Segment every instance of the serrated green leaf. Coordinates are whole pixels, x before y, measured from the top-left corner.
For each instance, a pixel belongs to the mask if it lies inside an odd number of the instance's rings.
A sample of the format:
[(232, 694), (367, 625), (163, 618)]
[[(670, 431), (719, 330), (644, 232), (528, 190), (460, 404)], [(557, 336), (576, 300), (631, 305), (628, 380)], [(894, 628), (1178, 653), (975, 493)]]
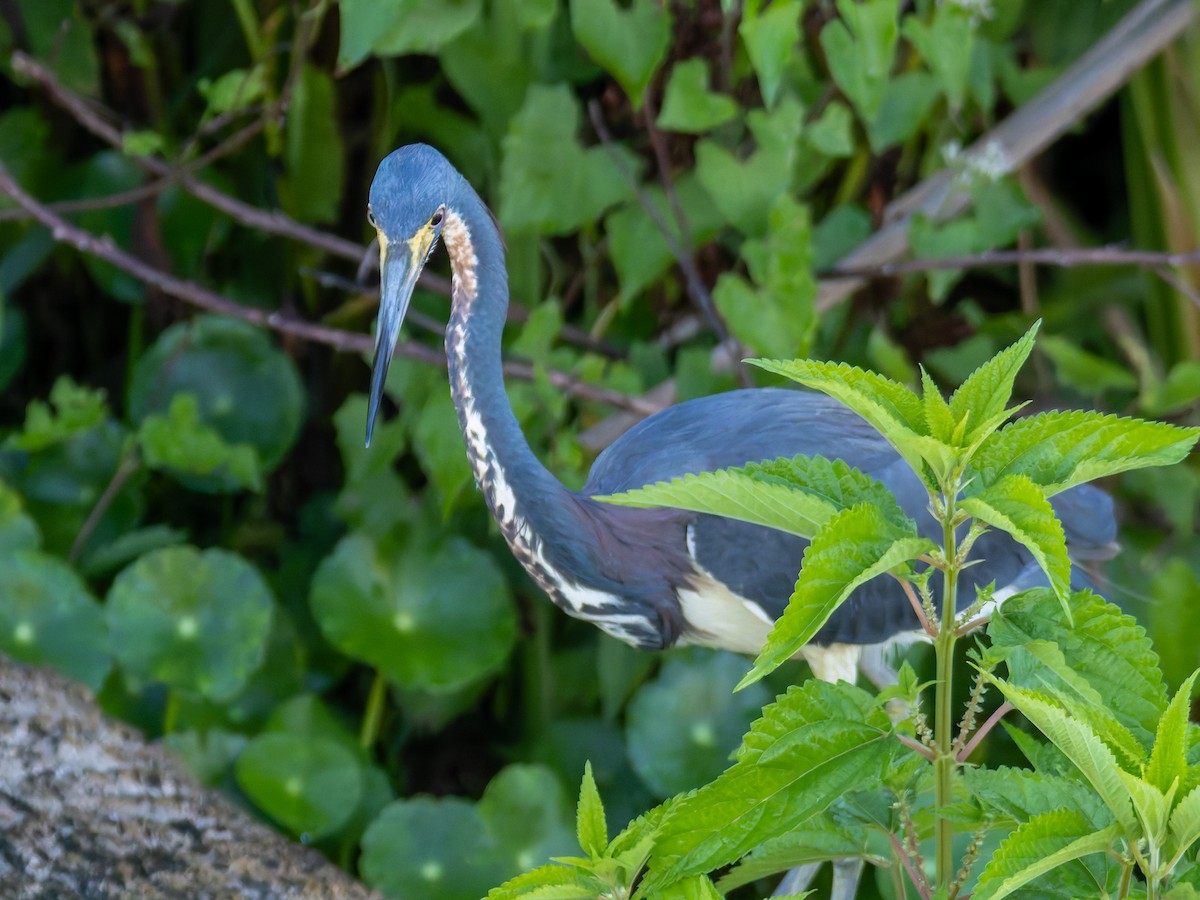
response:
[(921, 372), (922, 394), (921, 398), (926, 426), (933, 437), (947, 444), (957, 443), (960, 423), (956, 420), (937, 385), (923, 366)]
[(1182, 428), (1171, 425), (1086, 411), (1053, 411), (1029, 416), (1008, 425), (986, 439), (972, 459), (972, 465), (988, 483), (1012, 474), (1025, 475), (1052, 495), (1075, 485), (1133, 469), (1174, 464), (1186, 457), (1200, 436), (1200, 428)]
[(1077, 778), (1022, 768), (969, 766), (961, 770), (969, 794), (982, 808), (987, 818), (999, 822), (1006, 819), (1017, 825), (1048, 812), (1065, 811), (1082, 814), (1094, 828), (1107, 827), (1114, 819), (1091, 787)]
[(974, 371), (954, 393), (949, 401), (950, 411), (956, 423), (967, 423), (965, 433), (959, 445), (969, 447), (976, 444), (997, 428), (1014, 411), (1007, 408), (1017, 374), (1031, 352), (1041, 322), (1037, 322), (1015, 343), (994, 356)]
[(1196, 841), (1200, 839), (1200, 787), (1196, 787), (1180, 799), (1171, 813), (1168, 825), (1168, 834), (1167, 851), (1169, 856), (1177, 858), (1188, 851)]
[(581, 849), (592, 858), (600, 857), (608, 846), (608, 836), (604, 808), (593, 777), (590, 761), (585, 764), (584, 774), (581, 784), (577, 808), (577, 836)]
[(958, 505), (963, 511), (990, 526), (1006, 532), (1029, 550), (1049, 579), (1052, 588), (1059, 597), (1068, 620), (1071, 616), (1068, 600), (1070, 592), (1071, 564), (1067, 551), (1064, 530), (1042, 489), (1025, 475), (1011, 475), (990, 483), (981, 490), (961, 499)]
[(1186, 776), (1189, 721), (1192, 693), (1200, 670), (1192, 673), (1175, 694), (1160, 720), (1149, 762), (1146, 767), (1144, 778), (1164, 793)]
[(739, 762), (714, 781), (678, 802), (671, 810), (656, 839), (646, 890), (652, 895), (657, 887), (694, 874), (706, 873), (734, 861), (766, 839), (796, 827), (825, 808), (846, 791), (875, 781), (894, 745), (885, 740), (886, 732), (860, 722), (830, 720), (810, 723), (770, 765)]
[(785, 377), (838, 399), (869, 422), (928, 483), (926, 462), (938, 472), (947, 472), (955, 457), (950, 447), (930, 435), (921, 399), (905, 386), (888, 378), (847, 364), (808, 360), (778, 360), (752, 359), (747, 362)]
[(635, 0), (627, 5), (608, 0), (570, 0), (571, 25), (575, 37), (597, 63), (616, 78), (629, 97), (634, 109), (640, 109), (645, 90), (670, 45), (671, 19), (669, 11), (656, 0)]
[(796, 0), (779, 0), (771, 3), (751, 2), (747, 4), (737, 29), (758, 80), (765, 105), (769, 108), (774, 106), (788, 64), (793, 58), (800, 33), (800, 19), (803, 5)]
[(722, 900), (722, 896), (713, 885), (710, 879), (704, 876), (693, 876), (668, 886), (657, 892), (657, 896), (663, 900)]
[[(1153, 845), (1161, 845), (1166, 835), (1170, 798), (1152, 784), (1126, 771), (1120, 771), (1120, 777), (1127, 790), (1135, 812), (1142, 825), (1142, 834), (1147, 842)], [(1169, 793), (1174, 795), (1174, 788)]]
[(837, 608), (860, 585), (934, 549), (933, 542), (896, 528), (880, 511), (861, 503), (832, 517), (807, 547), (795, 590), (784, 613), (775, 624), (752, 669), (739, 684), (739, 689), (761, 678), (791, 657), (811, 639)]
[(915, 528), (886, 487), (869, 476), (841, 461), (801, 456), (749, 464), (744, 467), (690, 475), (636, 490), (597, 499), (638, 507), (667, 506), (712, 514), (768, 526), (810, 539), (837, 513), (862, 502), (878, 508), (889, 522), (904, 530)]
[(712, 129), (734, 118), (738, 111), (737, 103), (730, 97), (710, 91), (708, 66), (703, 58), (694, 58), (677, 63), (672, 69), (666, 87), (657, 123), (660, 128), (683, 133), (701, 133)]
[(727, 892), (760, 879), (772, 876), (802, 865), (838, 859), (871, 856), (876, 863), (883, 864), (884, 857), (874, 858), (868, 849), (868, 831), (862, 828), (846, 827), (834, 822), (829, 815), (812, 817), (805, 825), (769, 840), (753, 850), (731, 870), (720, 878), (717, 885), (720, 890)]
[(1022, 687), (1040, 692), (1055, 700), (1083, 721), (1096, 732), (1111, 750), (1120, 755), (1129, 771), (1139, 771), (1146, 763), (1146, 750), (1135, 735), (1114, 714), (1110, 708), (1111, 698), (1102, 694), (1080, 673), (1071, 667), (1058, 644), (1051, 641), (1032, 639), (1020, 646), (1007, 648), (1003, 655), (1009, 670), (1009, 681)]
[[(997, 650), (1026, 647), (1035, 641), (1051, 641), (1060, 649), (1067, 668), (1086, 679), (1105, 701), (1110, 712), (1146, 746), (1150, 745), (1168, 701), (1156, 654), (1144, 628), (1131, 616), (1089, 591), (1075, 592), (1070, 601), (1073, 623), (1067, 619), (1055, 595), (1047, 589), (1035, 589), (1012, 597), (998, 609), (987, 629), (990, 641)], [(1024, 687), (1035, 687), (1045, 679), (1033, 669), (1022, 673), (1010, 672), (1010, 680)]]
[(1112, 753), (1090, 727), (1064, 710), (1035, 693), (992, 678), (1006, 698), (1067, 756), (1097, 792), (1127, 835), (1137, 835), (1140, 830), (1132, 808), (1129, 792), (1121, 778), (1121, 769)]
[(1055, 811), (1038, 816), (1013, 832), (998, 849), (980, 875), (978, 886), (972, 895), (979, 900), (999, 900), (1055, 868), (1073, 860), (1095, 853), (1104, 853), (1120, 835), (1117, 823), (1095, 832), (1083, 816), (1069, 811)]
[(588, 874), (566, 866), (551, 863), (520, 875), (489, 891), (486, 900), (594, 900), (604, 889), (603, 883)]

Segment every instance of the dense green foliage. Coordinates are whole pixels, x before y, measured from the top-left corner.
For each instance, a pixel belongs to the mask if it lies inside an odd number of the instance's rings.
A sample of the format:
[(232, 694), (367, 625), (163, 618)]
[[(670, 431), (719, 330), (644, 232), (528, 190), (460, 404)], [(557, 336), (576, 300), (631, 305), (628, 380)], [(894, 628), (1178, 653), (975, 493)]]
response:
[[(932, 835), (932, 793), (910, 791), (919, 756), (886, 737), (892, 724), (865, 691), (800, 682), (804, 670), (791, 663), (734, 695), (750, 661), (697, 650), (645, 657), (553, 611), (505, 550), (472, 483), (438, 356), (445, 287), (420, 291), (388, 387), (395, 404), (364, 450), (366, 350), (374, 289), (355, 279), (367, 240), (365, 190), (379, 157), (411, 139), (437, 144), (489, 200), (505, 233), (514, 301), (508, 358), (527, 364), (509, 384), (513, 406), (537, 453), (573, 487), (630, 397), (687, 398), (777, 376), (729, 366), (720, 339), (732, 334), (744, 356), (843, 360), (864, 367), (846, 391), (922, 386), (921, 365), (943, 385), (958, 385), (1040, 315), (1046, 323), (1016, 393), (1053, 404), (1195, 423), (1200, 392), (1200, 324), (1189, 268), (1162, 282), (1148, 269), (1072, 268), (1021, 280), (1016, 269), (938, 269), (873, 280), (853, 301), (821, 300), (817, 277), (902, 211), (889, 205), (918, 181), (946, 168), (972, 201), (962, 215), (916, 214), (905, 225), (913, 259), (973, 253), (1022, 241), (1065, 247), (1131, 238), (1151, 249), (1192, 249), (1199, 229), (1192, 165), (1200, 52), (1184, 40), (1093, 121), (1021, 171), (965, 147), (1050, 83), (1134, 3), (1020, 2), (537, 0), (129, 0), (17, 0), (0, 8), (0, 166), (40, 206), (41, 222), (0, 194), (0, 653), (59, 668), (96, 689), (104, 706), (178, 749), (198, 773), (388, 892), (458, 900), (581, 847), (599, 884), (631, 886), (644, 867), (681, 897), (715, 897), (706, 873), (754, 848), (719, 884), (739, 897), (761, 896), (780, 867), (839, 854), (894, 859), (884, 833)], [(980, 720), (1007, 697), (1059, 750), (1014, 727), (991, 732), (972, 758), (994, 766), (963, 771), (975, 803), (954, 810), (958, 832), (989, 826), (974, 852), (995, 856), (979, 892), (997, 892), (1034, 857), (1061, 861), (1072, 891), (1120, 882), (1122, 868), (1089, 851), (1150, 828), (1170, 854), (1194, 828), (1194, 749), (1180, 750), (1200, 625), (1196, 465), (1137, 470), (1105, 482), (1120, 497), (1125, 553), (1110, 569), (1111, 593), (1142, 625), (1093, 598), (1049, 593), (1030, 595), (993, 622), (982, 668), (1006, 664), (1003, 688), (969, 698)], [(982, 480), (964, 509), (991, 525), (1018, 524), (1060, 588), (1063, 559), (1044, 518), (1016, 523), (1005, 507), (1025, 478), (1041, 491), (1126, 470), (1125, 419), (1073, 414), (1003, 428), (1016, 365), (938, 405), (936, 388), (872, 421), (881, 429), (923, 422), (904, 454), (936, 483), (955, 457), (928, 455), (938, 442), (972, 450)], [(785, 758), (794, 832), (771, 841), (648, 843), (670, 808), (635, 819), (670, 794), (754, 775), (765, 754)], [(881, 572), (918, 553), (879, 494), (845, 510), (793, 495), (782, 525), (810, 535), (836, 517), (850, 534), (892, 534), (863, 565)], [(847, 369), (812, 361), (775, 367), (819, 389), (843, 384)], [(829, 809), (828, 790), (886, 769), (886, 785)], [(149, 284), (95, 252), (107, 246), (179, 280)], [(1012, 471), (1004, 442), (1044, 442), (1043, 469)], [(774, 643), (772, 666), (814, 626), (792, 618)], [(45, 213), (110, 242), (81, 253)], [(862, 896), (898, 897), (895, 866), (863, 884)], [(806, 474), (870, 492), (842, 467), (821, 461)], [(1113, 456), (1065, 453), (1099, 427)], [(1097, 766), (1082, 785), (1070, 746), (1086, 748)], [(727, 773), (729, 754), (775, 693)], [(932, 664), (918, 653), (908, 693)], [(589, 758), (575, 830), (572, 799)], [(811, 596), (811, 609), (828, 611), (838, 596)], [(1093, 700), (1118, 696), (1122, 703), (1105, 716)], [(771, 743), (810, 726), (811, 740)], [(553, 885), (567, 870), (533, 869)], [(830, 747), (853, 746), (830, 768)]]

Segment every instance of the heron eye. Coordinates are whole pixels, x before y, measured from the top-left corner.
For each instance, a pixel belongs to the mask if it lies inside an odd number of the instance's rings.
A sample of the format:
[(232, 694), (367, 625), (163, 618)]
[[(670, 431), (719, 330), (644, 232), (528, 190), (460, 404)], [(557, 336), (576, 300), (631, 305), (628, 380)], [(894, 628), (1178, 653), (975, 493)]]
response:
[(438, 209), (430, 220), (430, 225), (435, 228), (440, 227), (442, 224), (444, 217), (444, 209)]

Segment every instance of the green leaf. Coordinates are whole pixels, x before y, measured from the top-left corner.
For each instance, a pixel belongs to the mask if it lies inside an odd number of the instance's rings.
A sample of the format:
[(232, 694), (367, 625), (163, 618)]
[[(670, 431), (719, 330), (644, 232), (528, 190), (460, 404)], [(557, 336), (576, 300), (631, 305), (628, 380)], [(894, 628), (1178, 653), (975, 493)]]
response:
[(797, 828), (847, 791), (877, 784), (882, 767), (894, 748), (882, 730), (857, 720), (827, 719), (808, 722), (788, 731), (786, 741), (776, 741), (777, 751), (766, 760), (760, 756), (740, 761), (715, 780), (672, 806), (655, 842), (647, 890), (652, 895), (655, 887), (695, 874), (706, 873), (733, 862), (764, 841)]
[[(463, 450), (463, 440), (457, 413), (453, 399), (448, 391), (440, 391), (426, 398), (419, 411), (411, 433), (414, 450), (435, 491), (443, 516), (458, 507), (466, 491), (474, 485), (474, 477), (467, 457)], [(362, 419), (358, 422), (360, 433)]]
[(834, 81), (855, 107), (864, 121), (871, 121), (879, 110), (890, 75), (898, 36), (898, 0), (867, 0), (863, 3), (852, 0), (838, 0), (837, 5), (841, 18), (829, 22), (821, 31), (820, 40)]
[(1088, 411), (1053, 411), (1029, 416), (1009, 424), (986, 439), (972, 460), (972, 464), (988, 484), (1010, 474), (1025, 475), (1052, 495), (1075, 485), (1133, 469), (1174, 464), (1186, 457), (1200, 436), (1200, 428), (1186, 428)]
[(830, 519), (806, 549), (796, 588), (783, 615), (775, 624), (751, 671), (741, 681), (739, 689), (761, 678), (798, 652), (858, 586), (934, 549), (933, 542), (898, 529), (878, 510), (866, 504), (860, 504), (842, 512)]
[(994, 431), (1016, 410), (1007, 407), (1011, 396), (1016, 375), (1031, 353), (1040, 322), (1036, 322), (1017, 342), (994, 356), (975, 370), (953, 394), (949, 403), (951, 413), (956, 423), (965, 423), (965, 431), (958, 446), (972, 448)]
[(344, 185), (345, 158), (336, 108), (333, 78), (313, 65), (305, 65), (296, 82), (287, 117), (285, 156), (286, 176), (280, 180), (280, 196), (285, 210), (296, 219), (308, 223), (324, 223), (336, 219), (341, 210)]
[(879, 509), (888, 520), (899, 527), (913, 526), (886, 486), (842, 461), (802, 456), (755, 463), (743, 467), (689, 475), (636, 490), (597, 499), (638, 507), (668, 506), (765, 525), (809, 539), (819, 532), (833, 515), (859, 503), (868, 503)]
[(433, 545), (418, 539), (403, 541), (393, 537), (376, 543), (357, 533), (344, 538), (316, 570), (310, 596), (311, 609), (325, 637), (345, 654), (376, 667), (394, 682), (407, 687), (441, 690), (463, 687), (495, 670), (505, 659), (515, 639), (515, 616), (505, 581), (491, 557), (460, 538)]
[[(278, 465), (297, 439), (304, 412), (304, 391), (295, 365), (262, 330), (239, 320), (204, 315), (190, 322), (177, 324), (165, 330), (137, 363), (129, 390), (129, 416), (139, 423), (151, 414), (167, 412), (176, 393), (192, 393), (198, 399), (201, 422), (216, 431), (228, 445), (244, 443), (254, 446), (267, 473)], [(228, 484), (224, 479), (196, 479), (192, 487), (214, 489)]]
[(762, 687), (735, 695), (733, 687), (745, 669), (742, 657), (722, 652), (695, 650), (685, 655), (674, 655), (667, 660), (657, 678), (639, 687), (626, 709), (626, 744), (630, 763), (646, 785), (658, 796), (668, 796), (697, 787), (724, 771), (741, 737), (771, 695)]
[[(1128, 792), (1135, 812), (1142, 826), (1142, 836), (1150, 845), (1161, 846), (1166, 836), (1170, 799), (1154, 785), (1126, 771), (1120, 771), (1120, 777)], [(1174, 788), (1169, 793), (1174, 794)]]
[(261, 491), (263, 484), (256, 449), (247, 443), (229, 444), (213, 429), (202, 424), (197, 397), (190, 393), (178, 393), (173, 396), (166, 415), (152, 414), (145, 417), (138, 428), (137, 437), (143, 460), (147, 466), (174, 474), (195, 477), (213, 476), (221, 484)]
[(450, 797), (438, 799), (419, 797), (390, 803), (366, 830), (361, 842), (360, 873), (366, 883), (392, 897), (436, 897), (440, 900), (478, 900), (494, 883), (507, 876), (496, 857), (495, 844), (476, 808), (466, 800)]
[(1084, 676), (1070, 665), (1058, 644), (1051, 641), (1031, 639), (1022, 645), (1006, 648), (1002, 655), (1008, 667), (1010, 682), (1038, 692), (1055, 701), (1093, 729), (1113, 752), (1119, 754), (1126, 766), (1132, 771), (1139, 771), (1147, 761), (1146, 750), (1138, 738), (1109, 708), (1111, 699), (1097, 691)]
[[(1071, 596), (1071, 620), (1067, 618), (1054, 594), (1047, 589), (1036, 589), (1013, 596), (997, 610), (987, 630), (994, 650), (1007, 652), (1027, 647), (1037, 641), (1052, 642), (1061, 652), (1066, 668), (1086, 679), (1114, 717), (1137, 736), (1140, 742), (1149, 747), (1167, 703), (1166, 691), (1153, 648), (1144, 628), (1131, 616), (1089, 591), (1077, 592)], [(1017, 672), (1010, 666), (1010, 680), (1024, 687), (1040, 687), (1049, 679), (1032, 664), (1046, 664), (1027, 654), (1023, 671)]]
[(570, 13), (572, 29), (577, 40), (597, 63), (616, 78), (628, 96), (635, 110), (640, 109), (644, 93), (655, 71), (663, 60), (670, 45), (671, 33), (671, 17), (668, 9), (655, 0), (632, 0), (627, 4), (619, 4), (611, 0), (570, 0)]
[(503, 157), (500, 169), (498, 214), (501, 224), (510, 231), (560, 235), (570, 233), (600, 217), (607, 209), (630, 195), (632, 189), (611, 154), (619, 153), (631, 174), (637, 172), (637, 163), (622, 149), (611, 150), (600, 146), (585, 150), (576, 142), (579, 114), (576, 100), (566, 85), (551, 86), (535, 85), (530, 88), (523, 105), (510, 122), (503, 144)]
[(69, 376), (63, 375), (56, 379), (51, 389), (48, 403), (37, 400), (31, 401), (27, 408), (25, 421), (21, 432), (9, 437), (6, 443), (11, 447), (30, 452), (35, 452), (70, 440), (101, 425), (109, 416), (105, 392), (77, 385)]
[(100, 84), (100, 66), (97, 50), (98, 41), (84, 9), (69, 0), (41, 0), (41, 2), (22, 3), (18, 9), (32, 54), (48, 64), (57, 81), (67, 88), (90, 97), (98, 95)]
[(1001, 824), (1006, 820), (1018, 825), (1043, 814), (1058, 811), (1077, 813), (1085, 817), (1093, 828), (1105, 827), (1113, 821), (1112, 816), (1091, 787), (1077, 778), (1020, 768), (971, 766), (962, 770), (968, 793), (981, 807), (986, 817)]
[(1023, 475), (1008, 475), (959, 500), (959, 508), (987, 525), (1005, 532), (1027, 548), (1050, 580), (1051, 587), (1058, 595), (1066, 617), (1070, 619), (1068, 600), (1070, 593), (1071, 565), (1067, 552), (1064, 530), (1042, 488)]
[(816, 328), (816, 281), (812, 274), (811, 235), (808, 210), (784, 193), (772, 202), (766, 239), (747, 241), (742, 250), (756, 288), (752, 290), (741, 277), (727, 273), (721, 276), (713, 292), (713, 299), (735, 336), (753, 352), (788, 357), (806, 353)]
[(36, 523), (25, 512), (20, 495), (6, 484), (0, 480), (0, 559), (9, 554), (21, 551), (38, 549), (41, 539)]
[(574, 850), (572, 830), (568, 826), (569, 813), (562, 785), (555, 774), (546, 766), (535, 764), (511, 764), (502, 769), (489, 783), (477, 805), (477, 809), (496, 845), (496, 854), (510, 872), (527, 870), (546, 860)]
[(1144, 778), (1164, 793), (1186, 776), (1189, 720), (1192, 695), (1197, 678), (1200, 674), (1198, 669), (1187, 679), (1176, 693), (1160, 720), (1149, 762), (1144, 773)]
[(1089, 396), (1108, 390), (1136, 390), (1138, 386), (1137, 378), (1124, 366), (1082, 349), (1074, 340), (1056, 335), (1043, 335), (1038, 343), (1039, 349), (1053, 362), (1059, 381)]
[(197, 83), (197, 89), (206, 102), (204, 116), (205, 120), (232, 112), (249, 108), (263, 101), (266, 94), (266, 78), (263, 66), (256, 66), (250, 69), (236, 69), (225, 72), (215, 79), (202, 78)]
[[(653, 284), (678, 262), (659, 225), (647, 215), (640, 202), (630, 202), (608, 214), (605, 220), (605, 232), (608, 238), (612, 262), (620, 282), (622, 303), (628, 302)], [(658, 211), (659, 220), (665, 223), (673, 240), (687, 252), (711, 241), (726, 222), (692, 171), (680, 175), (675, 182), (675, 196), (687, 223), (692, 247), (683, 247), (683, 239), (662, 187), (658, 185), (643, 186), (644, 199)]]
[(549, 864), (520, 875), (493, 889), (487, 895), (486, 900), (595, 900), (605, 889), (605, 885), (594, 877), (575, 868), (559, 864)]
[(590, 761), (585, 764), (584, 774), (581, 784), (577, 808), (577, 837), (580, 847), (586, 855), (594, 859), (602, 855), (609, 844), (604, 809), (592, 773)]
[(33, 665), (51, 666), (97, 691), (111, 670), (111, 650), (102, 610), (77, 574), (62, 561), (31, 549), (17, 549), (0, 552), (0, 652), (16, 660)]
[(397, 56), (410, 53), (433, 53), (470, 27), (479, 17), (483, 0), (340, 0), (340, 43), (338, 51), (339, 68), (349, 68), (359, 64), (369, 53), (381, 56)]
[(969, 10), (954, 4), (939, 4), (935, 8), (929, 23), (924, 23), (916, 16), (905, 16), (903, 29), (905, 37), (913, 44), (937, 77), (952, 110), (957, 111), (962, 106), (967, 86), (975, 35)]
[(1101, 797), (1126, 835), (1138, 835), (1140, 830), (1132, 809), (1130, 794), (1121, 777), (1121, 770), (1112, 753), (1090, 727), (1061, 708), (1049, 702), (1034, 692), (993, 679), (1005, 697), (1066, 755)]
[(971, 896), (983, 900), (999, 900), (1055, 868), (1076, 859), (1095, 853), (1104, 853), (1121, 836), (1117, 824), (1097, 831), (1093, 830), (1085, 818), (1077, 813), (1066, 811), (1055, 811), (1038, 816), (1014, 831), (997, 850), (980, 875), (978, 886)]
[(722, 896), (713, 885), (710, 879), (704, 876), (694, 876), (670, 885), (659, 891), (657, 896), (665, 900), (722, 900)]
[[(867, 849), (868, 833), (866, 829), (840, 825), (827, 815), (810, 818), (803, 826), (766, 841), (753, 850), (717, 882), (719, 890), (727, 892), (755, 881), (804, 865), (838, 859), (872, 856)], [(882, 865), (886, 856), (874, 856), (872, 861)]]
[(822, 392), (839, 400), (870, 423), (929, 484), (925, 462), (933, 466), (935, 471), (947, 469), (955, 457), (948, 446), (930, 436), (921, 399), (905, 386), (886, 377), (845, 364), (810, 360), (771, 360), (755, 359), (748, 362)]
[(236, 762), (237, 784), (257, 806), (295, 835), (311, 841), (336, 833), (348, 822), (360, 802), (363, 791), (363, 774), (361, 765), (353, 753), (334, 741), (324, 738), (283, 733), (266, 733), (252, 739)]
[(1168, 827), (1168, 838), (1167, 849), (1169, 855), (1177, 857), (1187, 852), (1200, 837), (1200, 787), (1196, 787), (1182, 798), (1171, 812)]
[(117, 575), (108, 594), (106, 608), (108, 626), (117, 658), (128, 676), (140, 682), (160, 682), (173, 689), (197, 692), (220, 703), (237, 694), (261, 663), (270, 626), (273, 602), (270, 590), (257, 570), (242, 558), (225, 550), (211, 549), (202, 552), (191, 546), (168, 547), (145, 555)]
[(697, 177), (727, 221), (744, 234), (757, 236), (766, 232), (770, 223), (770, 214), (780, 197), (790, 191), (797, 150), (797, 141), (802, 130), (803, 110), (795, 99), (784, 96), (771, 111), (753, 110), (747, 114), (747, 124), (755, 138), (756, 150), (748, 157), (742, 158), (714, 140), (707, 138), (699, 140), (695, 147)]
[(747, 4), (738, 27), (738, 31), (758, 80), (764, 102), (768, 109), (775, 105), (787, 66), (794, 57), (799, 39), (802, 4), (794, 0), (777, 0), (771, 3), (751, 2)]
[(694, 58), (680, 62), (673, 67), (667, 83), (657, 123), (660, 128), (677, 132), (698, 134), (710, 130), (732, 119), (737, 115), (738, 107), (733, 99), (723, 94), (712, 93), (709, 89), (709, 77), (708, 66), (703, 58)]
[[(842, 102), (832, 101), (825, 108), (819, 117), (805, 128), (803, 135), (806, 142), (821, 153), (830, 157), (847, 157), (853, 155), (855, 148), (852, 113)], [(819, 270), (824, 266), (818, 265), (813, 267)], [(847, 209), (850, 207), (840, 207), (837, 209)]]
[[(938, 98), (939, 88), (936, 79), (925, 71), (905, 71), (887, 80), (877, 114), (866, 123), (870, 147), (879, 154), (896, 145), (906, 142), (925, 126), (928, 118)], [(933, 287), (939, 281), (935, 276), (947, 276), (957, 280), (958, 272), (929, 272), (931, 291), (935, 299), (942, 299), (945, 293)], [(919, 257), (926, 254), (919, 252), (914, 230), (911, 240), (914, 254)], [(975, 233), (975, 223), (967, 220), (968, 232)], [(917, 215), (914, 226), (921, 217)]]

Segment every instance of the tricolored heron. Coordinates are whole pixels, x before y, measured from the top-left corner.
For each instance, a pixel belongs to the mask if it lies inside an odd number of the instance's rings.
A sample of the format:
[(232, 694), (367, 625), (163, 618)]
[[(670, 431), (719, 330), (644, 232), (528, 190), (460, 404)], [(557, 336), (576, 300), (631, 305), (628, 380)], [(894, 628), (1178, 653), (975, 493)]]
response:
[[(495, 221), (477, 193), (439, 152), (422, 144), (393, 151), (380, 165), (369, 192), (370, 217), (379, 237), (382, 288), (367, 427), (369, 444), (390, 361), (417, 278), (440, 237), (452, 260), (453, 306), (445, 337), (451, 389), (474, 476), (511, 550), (541, 588), (568, 614), (594, 623), (610, 635), (649, 651), (690, 643), (756, 654), (792, 592), (806, 542), (792, 535), (734, 520), (671, 509), (618, 507), (592, 499), (689, 474), (801, 454), (839, 458), (886, 484), (929, 537), (940, 537), (924, 486), (885, 440), (849, 409), (824, 395), (785, 389), (740, 390), (681, 403), (646, 419), (612, 444), (597, 459), (581, 492), (568, 491), (534, 456), (511, 410), (502, 379), (501, 340), (509, 300), (504, 248)], [(875, 681), (886, 680), (877, 647), (920, 628), (909, 601), (885, 578), (868, 582), (837, 610), (802, 653), (818, 678), (855, 680), (859, 664)], [(1054, 497), (1074, 559), (1106, 556), (1116, 532), (1110, 499), (1085, 485)], [(1038, 567), (1027, 550), (1002, 533), (989, 532), (975, 544), (984, 561), (961, 575), (963, 605), (973, 601), (976, 587), (995, 582), (998, 596), (1037, 579)]]
[[(762, 526), (679, 510), (621, 507), (591, 499), (692, 473), (800, 454), (839, 458), (885, 483), (929, 536), (939, 536), (925, 488), (885, 440), (847, 407), (825, 395), (786, 389), (739, 390), (684, 402), (643, 420), (599, 455), (581, 492), (568, 491), (534, 456), (510, 408), (502, 378), (501, 338), (509, 300), (504, 249), (494, 218), (473, 188), (437, 150), (420, 144), (399, 148), (382, 161), (369, 192), (370, 219), (378, 234), (382, 285), (367, 427), (369, 445), (390, 361), (416, 280), (441, 237), (453, 267), (453, 306), (445, 337), (451, 389), (473, 474), (510, 548), (540, 587), (569, 615), (590, 621), (610, 635), (649, 651), (690, 643), (756, 654), (791, 595), (806, 541)], [(862, 651), (920, 627), (910, 603), (884, 578), (862, 586), (829, 620), (803, 654), (818, 677), (853, 680)], [(1104, 556), (1116, 534), (1110, 499), (1099, 490), (1075, 488), (1053, 498), (1076, 559)], [(1031, 581), (1038, 569), (1029, 552), (1002, 533), (991, 532), (975, 544), (983, 562), (964, 571), (963, 604), (973, 601), (974, 587), (994, 582), (999, 592)]]

